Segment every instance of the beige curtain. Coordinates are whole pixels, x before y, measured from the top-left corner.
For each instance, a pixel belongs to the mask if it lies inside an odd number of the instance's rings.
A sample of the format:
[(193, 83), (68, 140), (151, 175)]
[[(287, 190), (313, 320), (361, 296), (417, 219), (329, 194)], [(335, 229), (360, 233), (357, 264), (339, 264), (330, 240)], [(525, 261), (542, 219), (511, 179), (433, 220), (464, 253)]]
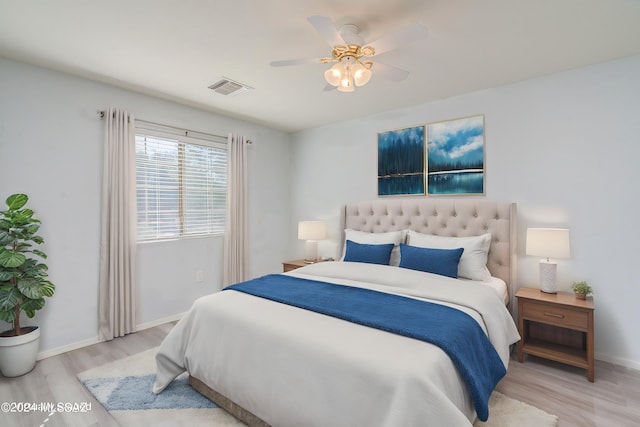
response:
[(111, 108), (105, 113), (105, 140), (102, 197), (100, 273), (99, 282), (99, 339), (108, 340), (133, 332), (136, 326), (135, 269), (136, 235), (137, 219), (136, 215), (135, 144), (135, 134), (134, 117), (125, 111)]
[(248, 235), (248, 199), (247, 176), (247, 147), (248, 141), (242, 136), (229, 134), (228, 141), (228, 172), (226, 222), (224, 248), (223, 287), (247, 280), (248, 260), (248, 245), (247, 241)]

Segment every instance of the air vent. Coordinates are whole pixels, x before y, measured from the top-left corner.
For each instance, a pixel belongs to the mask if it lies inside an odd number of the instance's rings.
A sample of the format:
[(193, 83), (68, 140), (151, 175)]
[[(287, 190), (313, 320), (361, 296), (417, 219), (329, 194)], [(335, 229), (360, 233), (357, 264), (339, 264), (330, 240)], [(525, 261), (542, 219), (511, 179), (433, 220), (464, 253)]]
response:
[(225, 77), (222, 77), (222, 79), (208, 87), (215, 92), (227, 96), (234, 96), (252, 90), (253, 88)]

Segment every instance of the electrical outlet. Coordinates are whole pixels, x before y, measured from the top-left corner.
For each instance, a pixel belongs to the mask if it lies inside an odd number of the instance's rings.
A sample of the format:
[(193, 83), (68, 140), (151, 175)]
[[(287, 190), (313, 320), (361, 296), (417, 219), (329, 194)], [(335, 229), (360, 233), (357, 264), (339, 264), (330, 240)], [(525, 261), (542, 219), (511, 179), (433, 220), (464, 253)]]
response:
[(197, 272), (196, 270), (196, 282), (203, 282), (204, 280), (204, 274), (202, 270), (198, 270)]

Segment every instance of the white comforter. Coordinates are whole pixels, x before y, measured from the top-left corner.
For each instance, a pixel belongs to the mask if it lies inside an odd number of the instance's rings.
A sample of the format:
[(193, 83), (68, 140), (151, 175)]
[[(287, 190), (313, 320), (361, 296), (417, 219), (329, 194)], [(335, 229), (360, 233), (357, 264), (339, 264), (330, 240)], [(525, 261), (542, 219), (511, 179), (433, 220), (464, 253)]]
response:
[[(192, 308), (163, 341), (157, 356), (157, 374), (154, 392), (161, 392), (176, 376), (185, 371), (273, 426), (282, 427), (319, 426), (323, 427), (388, 426), (469, 426), (475, 418), (472, 400), (463, 380), (447, 355), (434, 345), (234, 291), (223, 291), (197, 300)], [(317, 263), (295, 270), (290, 275), (375, 289), (444, 303), (464, 310), (481, 324), (507, 367), (509, 358), (509, 345), (520, 339), (514, 322), (501, 300), (493, 290), (480, 284), (395, 267), (343, 262)]]

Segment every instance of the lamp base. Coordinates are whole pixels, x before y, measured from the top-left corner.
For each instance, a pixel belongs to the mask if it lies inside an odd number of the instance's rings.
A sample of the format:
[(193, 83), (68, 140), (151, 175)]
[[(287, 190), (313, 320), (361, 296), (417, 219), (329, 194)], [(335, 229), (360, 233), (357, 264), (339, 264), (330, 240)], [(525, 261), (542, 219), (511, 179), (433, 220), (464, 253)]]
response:
[(305, 262), (312, 263), (317, 261), (317, 241), (313, 240), (308, 240), (306, 241), (305, 242), (305, 259), (304, 257)]
[(556, 275), (557, 263), (545, 260), (541, 260), (539, 265), (540, 267), (540, 288), (542, 292), (555, 294), (557, 291), (556, 279)]

